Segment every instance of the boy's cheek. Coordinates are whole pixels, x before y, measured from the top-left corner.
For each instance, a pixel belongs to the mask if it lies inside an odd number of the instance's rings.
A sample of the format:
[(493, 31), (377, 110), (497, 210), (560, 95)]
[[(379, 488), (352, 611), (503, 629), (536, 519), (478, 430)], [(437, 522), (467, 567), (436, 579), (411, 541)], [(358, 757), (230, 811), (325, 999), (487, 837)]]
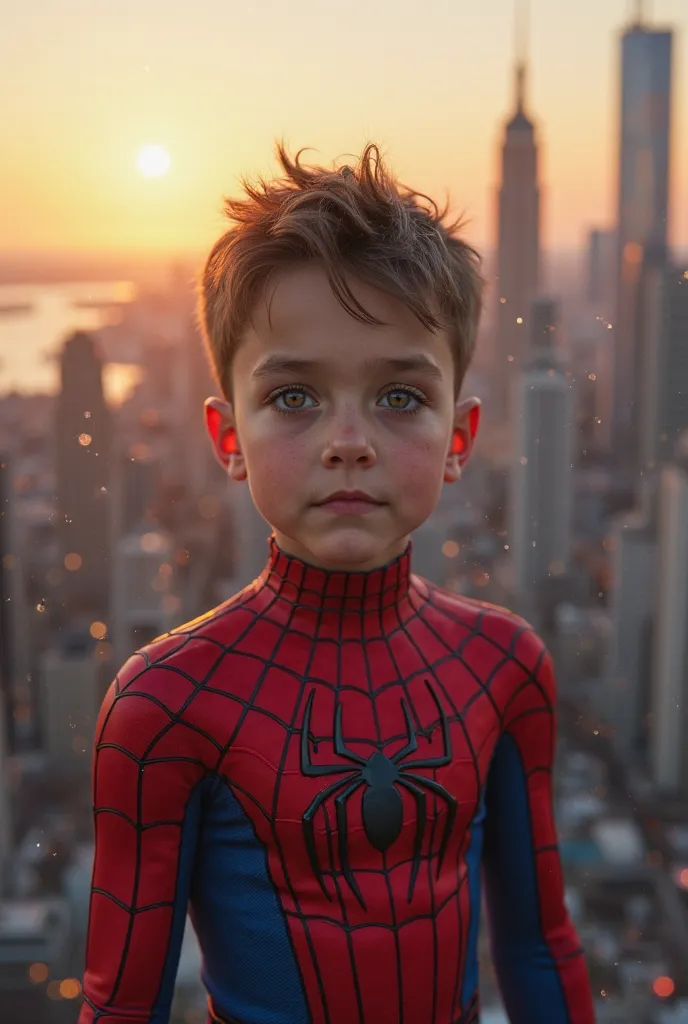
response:
[(279, 478), (291, 482), (291, 489), (296, 490), (303, 486), (307, 481), (308, 468), (310, 461), (308, 453), (301, 448), (268, 441), (258, 443), (248, 454), (249, 463), (261, 477), (274, 485)]
[(293, 498), (311, 500), (316, 500), (318, 496), (309, 494), (309, 473), (303, 456), (286, 450), (278, 445), (259, 446), (254, 452), (249, 452), (247, 457), (248, 475), (254, 493), (270, 500), (288, 501)]

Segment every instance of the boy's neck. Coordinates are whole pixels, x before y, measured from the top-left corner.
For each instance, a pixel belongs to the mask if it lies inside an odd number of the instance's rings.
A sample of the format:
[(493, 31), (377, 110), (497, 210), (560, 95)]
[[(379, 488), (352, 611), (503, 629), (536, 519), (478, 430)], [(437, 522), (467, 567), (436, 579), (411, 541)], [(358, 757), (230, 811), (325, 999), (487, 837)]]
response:
[(412, 544), (410, 540), (404, 551), (393, 560), (377, 567), (363, 571), (324, 568), (312, 565), (299, 557), (286, 553), (280, 548), (273, 533), (269, 539), (270, 551), (267, 563), (257, 582), (294, 604), (325, 612), (376, 612), (397, 606), (406, 598), (410, 586)]

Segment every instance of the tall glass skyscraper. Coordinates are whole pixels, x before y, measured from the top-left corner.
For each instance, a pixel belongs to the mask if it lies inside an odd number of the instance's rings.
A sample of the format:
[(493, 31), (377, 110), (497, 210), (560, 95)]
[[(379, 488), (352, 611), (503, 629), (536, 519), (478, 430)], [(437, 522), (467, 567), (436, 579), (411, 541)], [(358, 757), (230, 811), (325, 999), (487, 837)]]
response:
[(110, 502), (109, 495), (112, 436), (113, 428), (111, 414), (104, 395), (102, 376), (103, 364), (96, 340), (87, 334), (78, 332), (66, 340), (61, 355), (61, 389), (57, 398), (55, 413), (55, 453), (59, 548), (64, 567), (61, 610), (56, 613), (63, 620), (89, 615), (92, 620), (106, 615), (110, 590), (109, 580), (110, 564), (108, 556)]
[(621, 40), (621, 88), (618, 187), (617, 305), (614, 327), (615, 347), (612, 410), (612, 441), (616, 457), (634, 462), (638, 451), (638, 410), (640, 331), (643, 317), (640, 308), (641, 282), (645, 268), (663, 263), (667, 260), (671, 98), (672, 31), (653, 29), (644, 24), (639, 10), (638, 19), (624, 33)]
[(496, 355), (493, 372), (494, 413), (510, 422), (515, 411), (511, 404), (513, 381), (520, 373), (529, 350), (531, 305), (537, 295), (540, 273), (540, 205), (538, 143), (535, 125), (528, 113), (525, 94), (527, 74), (525, 8), (523, 3), (518, 3), (516, 13), (516, 27), (517, 31), (514, 109), (505, 126), (501, 157), (501, 181), (498, 193), (497, 281), (495, 287), (496, 315)]

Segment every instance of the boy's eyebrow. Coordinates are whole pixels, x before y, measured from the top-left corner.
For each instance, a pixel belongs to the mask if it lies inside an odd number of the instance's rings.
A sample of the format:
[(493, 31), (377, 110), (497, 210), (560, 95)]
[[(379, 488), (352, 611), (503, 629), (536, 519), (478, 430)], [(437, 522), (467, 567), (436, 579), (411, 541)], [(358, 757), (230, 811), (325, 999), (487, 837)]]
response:
[[(379, 357), (366, 359), (360, 368), (366, 373), (378, 371), (383, 368), (398, 372), (419, 372), (440, 382), (444, 381), (444, 376), (439, 366), (428, 356), (422, 353), (405, 357)], [(291, 374), (314, 373), (326, 369), (325, 364), (316, 360), (303, 359), (273, 354), (260, 363), (252, 373), (252, 379), (259, 380), (281, 373)]]

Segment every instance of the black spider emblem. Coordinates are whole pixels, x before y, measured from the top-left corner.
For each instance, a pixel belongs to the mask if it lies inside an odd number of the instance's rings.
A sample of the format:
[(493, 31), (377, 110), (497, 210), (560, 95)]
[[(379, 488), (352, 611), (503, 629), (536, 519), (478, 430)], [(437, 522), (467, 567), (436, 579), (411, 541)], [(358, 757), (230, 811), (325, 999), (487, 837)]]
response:
[(340, 861), (345, 879), (364, 910), (365, 904), (349, 863), (347, 848), (347, 800), (360, 786), (367, 785), (362, 802), (362, 821), (367, 838), (373, 847), (383, 853), (395, 842), (401, 831), (403, 819), (403, 802), (397, 787), (402, 787), (412, 794), (417, 806), (417, 821), (408, 897), (410, 903), (421, 861), (422, 842), (426, 823), (426, 790), (435, 794), (446, 803), (448, 811), (438, 858), (438, 877), (457, 810), (457, 801), (442, 785), (411, 770), (419, 768), (432, 769), (448, 765), (452, 759), (449, 725), (443, 707), (427, 679), (427, 687), (438, 709), (443, 733), (444, 754), (440, 756), (401, 762), (418, 749), (417, 735), (406, 701), (402, 698), (401, 703), (406, 722), (408, 743), (390, 758), (378, 751), (366, 758), (349, 749), (344, 742), (342, 730), (342, 705), (337, 706), (334, 729), (334, 748), (337, 755), (359, 766), (355, 770), (344, 764), (316, 765), (311, 764), (309, 741), (311, 713), (315, 690), (311, 691), (305, 709), (301, 737), (301, 768), (304, 775), (313, 777), (344, 773), (348, 776), (331, 784), (315, 797), (303, 815), (303, 831), (311, 866), (326, 897), (330, 900), (317, 857), (313, 824), (315, 815), (325, 800), (337, 790), (343, 790), (335, 799)]

